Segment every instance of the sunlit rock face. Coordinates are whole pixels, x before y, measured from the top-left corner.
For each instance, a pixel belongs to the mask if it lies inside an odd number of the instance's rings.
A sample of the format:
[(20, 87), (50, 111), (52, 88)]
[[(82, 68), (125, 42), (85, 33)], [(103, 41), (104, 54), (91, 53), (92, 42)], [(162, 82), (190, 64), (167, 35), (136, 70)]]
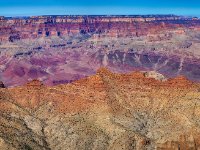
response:
[[(158, 80), (157, 76), (163, 76), (160, 74), (151, 72), (148, 77), (145, 72), (130, 72), (126, 74), (117, 74), (105, 68), (100, 68), (96, 74), (80, 80), (71, 83), (54, 86), (47, 86), (38, 80), (33, 80), (22, 86), (11, 88), (0, 88), (0, 149), (7, 150), (13, 149), (56, 150), (58, 149), (63, 150), (67, 149), (71, 150), (80, 149), (117, 150), (125, 149), (138, 150), (196, 150), (200, 149), (200, 105), (199, 101), (200, 97), (200, 84), (192, 82), (183, 76), (179, 76), (163, 81)], [(151, 76), (156, 74), (156, 80)]]
[(115, 72), (127, 73), (134, 70), (151, 71), (163, 74), (167, 79), (179, 75), (184, 75), (189, 79), (195, 81), (200, 81), (200, 53), (199, 49), (200, 37), (200, 20), (196, 18), (189, 18), (170, 15), (155, 15), (139, 16), (134, 16), (41, 16), (22, 18), (10, 18), (0, 17), (0, 79), (7, 87), (22, 85), (33, 79), (38, 79), (47, 85), (56, 85), (64, 83), (69, 83), (75, 80), (94, 74), (101, 67), (106, 67)]
[(150, 72), (144, 72), (144, 76), (149, 78), (153, 78), (160, 81), (166, 81), (167, 79), (161, 74), (157, 72), (153, 71), (148, 71)]

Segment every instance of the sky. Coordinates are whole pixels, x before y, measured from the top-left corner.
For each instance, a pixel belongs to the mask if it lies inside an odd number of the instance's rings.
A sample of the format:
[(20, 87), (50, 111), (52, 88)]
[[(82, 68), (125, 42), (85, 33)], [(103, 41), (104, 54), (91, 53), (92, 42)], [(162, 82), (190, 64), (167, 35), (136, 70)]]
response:
[(200, 0), (0, 0), (0, 16), (25, 16), (48, 15), (132, 15), (139, 14), (137, 15), (150, 14), (171, 14), (189, 16), (196, 16), (200, 17)]

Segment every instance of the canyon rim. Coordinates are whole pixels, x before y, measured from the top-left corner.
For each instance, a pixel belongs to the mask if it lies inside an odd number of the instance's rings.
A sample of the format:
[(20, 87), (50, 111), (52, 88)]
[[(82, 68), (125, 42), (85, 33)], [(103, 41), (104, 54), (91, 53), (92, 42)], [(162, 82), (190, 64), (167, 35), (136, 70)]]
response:
[(7, 0), (0, 2), (0, 150), (200, 150), (200, 20), (199, 16), (200, 8), (200, 2), (189, 2), (181, 0), (172, 1), (144, 0), (126, 0), (122, 1), (116, 0), (103, 1), (83, 0), (72, 1), (56, 0), (29, 0)]

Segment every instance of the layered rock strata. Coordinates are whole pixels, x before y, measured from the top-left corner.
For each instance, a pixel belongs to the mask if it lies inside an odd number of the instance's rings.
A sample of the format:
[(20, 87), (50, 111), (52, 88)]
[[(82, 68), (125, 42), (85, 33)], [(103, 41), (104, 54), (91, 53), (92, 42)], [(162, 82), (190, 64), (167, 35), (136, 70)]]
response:
[(8, 87), (23, 85), (29, 81), (37, 78), (47, 85), (56, 85), (64, 83), (68, 83), (81, 78), (95, 74), (99, 67), (106, 67), (115, 72), (120, 72), (124, 73), (136, 70), (154, 71), (162, 74), (168, 78), (171, 78), (179, 75), (183, 75), (194, 81), (200, 81), (200, 20), (197, 18), (192, 18), (169, 15), (146, 15), (142, 16), (137, 15), (133, 16), (41, 16), (18, 18), (12, 18), (0, 17), (0, 79)]
[(0, 89), (0, 148), (5, 150), (8, 149), (30, 149), (39, 150), (43, 149), (62, 150), (67, 149), (71, 150), (78, 149), (119, 150), (123, 149), (148, 150), (183, 150), (200, 149), (200, 139), (199, 135), (200, 131), (200, 102), (200, 84), (191, 81), (182, 76), (164, 81), (160, 81), (153, 78), (145, 77), (145, 73), (137, 72), (133, 72), (126, 74), (119, 74), (113, 73), (103, 67), (94, 75), (69, 84), (65, 84), (50, 87), (42, 85), (41, 81), (35, 80), (23, 86), (12, 88)]

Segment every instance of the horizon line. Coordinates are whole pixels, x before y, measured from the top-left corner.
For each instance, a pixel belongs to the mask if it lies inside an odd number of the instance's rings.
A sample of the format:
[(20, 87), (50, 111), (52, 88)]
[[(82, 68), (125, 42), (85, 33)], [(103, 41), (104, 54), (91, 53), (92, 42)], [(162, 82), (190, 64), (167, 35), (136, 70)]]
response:
[(149, 13), (151, 14), (49, 14), (33, 15), (19, 15), (13, 16), (15, 15), (1, 15), (0, 13), (0, 17), (9, 18), (19, 18), (28, 17), (26, 18), (31, 17), (35, 17), (39, 16), (37, 17), (44, 16), (42, 17), (55, 16), (122, 16), (127, 17), (125, 16), (130, 17), (128, 16), (132, 17), (137, 16), (137, 17), (142, 16), (169, 16), (184, 17), (189, 17), (196, 18), (194, 17), (199, 18), (200, 16), (200, 15), (191, 15), (187, 14), (189, 15), (172, 14), (153, 14)]

